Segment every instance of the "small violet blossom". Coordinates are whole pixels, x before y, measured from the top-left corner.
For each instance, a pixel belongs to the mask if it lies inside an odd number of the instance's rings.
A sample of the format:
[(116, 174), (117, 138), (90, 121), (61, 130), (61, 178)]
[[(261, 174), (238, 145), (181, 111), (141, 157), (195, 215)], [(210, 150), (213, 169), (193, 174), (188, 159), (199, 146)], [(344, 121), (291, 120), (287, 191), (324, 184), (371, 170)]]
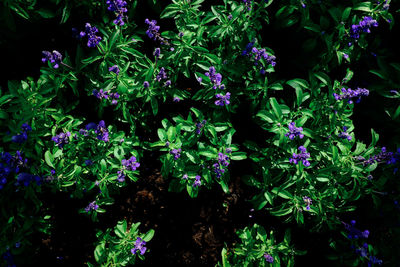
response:
[(215, 105), (220, 106), (229, 105), (230, 103), (229, 98), (230, 100), (230, 94), (231, 96), (230, 92), (227, 92), (226, 95), (218, 94), (217, 93), (216, 98), (219, 99), (215, 101)]
[(135, 247), (131, 249), (131, 253), (134, 254), (136, 254), (136, 252), (140, 251), (140, 254), (143, 255), (147, 249), (145, 246), (146, 244), (146, 242), (139, 237), (137, 237), (137, 239), (135, 243)]
[(91, 24), (87, 23), (85, 25), (85, 31), (80, 32), (80, 36), (81, 38), (85, 36), (89, 37), (88, 38), (87, 46), (90, 47), (96, 47), (98, 44), (102, 39), (101, 37), (95, 35), (97, 34), (98, 30), (94, 25), (92, 28)]
[(52, 64), (53, 68), (55, 69), (59, 68), (59, 65), (62, 64), (62, 54), (55, 50), (52, 53), (48, 51), (42, 51), (43, 56), (42, 61), (44, 63), (48, 61)]
[(290, 140), (292, 140), (296, 137), (298, 136), (301, 140), (304, 136), (303, 132), (302, 134), (303, 128), (301, 127), (297, 127), (295, 126), (295, 122), (290, 122), (288, 126), (289, 130), (289, 132), (284, 135), (287, 137), (289, 137)]
[(298, 164), (299, 161), (301, 161), (305, 167), (309, 167), (310, 166), (310, 162), (307, 160), (310, 156), (310, 154), (309, 154), (304, 146), (300, 146), (299, 148), (298, 146), (298, 151), (299, 149), (301, 153), (298, 154), (294, 153), (293, 154), (292, 158), (289, 159), (290, 164), (291, 163)]

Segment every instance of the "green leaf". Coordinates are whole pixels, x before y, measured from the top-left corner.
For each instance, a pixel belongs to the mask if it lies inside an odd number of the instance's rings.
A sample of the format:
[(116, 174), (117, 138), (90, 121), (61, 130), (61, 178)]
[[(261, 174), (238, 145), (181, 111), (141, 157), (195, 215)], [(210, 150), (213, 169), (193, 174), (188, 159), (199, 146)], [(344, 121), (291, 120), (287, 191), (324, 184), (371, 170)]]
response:
[(120, 238), (124, 238), (125, 234), (126, 236), (127, 228), (127, 224), (126, 220), (122, 220), (124, 221), (119, 221), (117, 225), (114, 230), (115, 234)]
[(156, 98), (155, 97), (151, 97), (151, 104), (153, 115), (156, 115), (158, 112), (158, 102)]
[(371, 135), (372, 137), (371, 146), (375, 146), (379, 139), (379, 134), (377, 134), (371, 127)]
[(155, 232), (152, 228), (151, 230), (149, 230), (143, 238), (144, 241), (149, 242), (153, 237)]
[(243, 160), (247, 158), (247, 156), (245, 152), (233, 152), (230, 158), (232, 159), (230, 160)]
[(270, 103), (273, 110), (277, 118), (280, 120), (282, 117), (283, 116), (281, 108), (279, 104), (275, 98), (273, 97), (270, 98)]
[(54, 160), (54, 158), (50, 151), (46, 151), (45, 154), (45, 161), (47, 164), (48, 165), (53, 168), (54, 168), (53, 162)]
[(271, 192), (285, 199), (292, 199), (293, 197), (293, 195), (289, 192), (285, 190), (282, 190), (277, 187), (276, 187), (272, 189)]

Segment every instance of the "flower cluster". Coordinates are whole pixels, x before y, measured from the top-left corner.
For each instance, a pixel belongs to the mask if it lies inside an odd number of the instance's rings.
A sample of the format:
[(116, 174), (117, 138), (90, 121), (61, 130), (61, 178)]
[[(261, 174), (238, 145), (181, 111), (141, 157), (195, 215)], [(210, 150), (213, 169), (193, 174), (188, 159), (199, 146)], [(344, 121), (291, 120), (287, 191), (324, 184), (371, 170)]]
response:
[(343, 126), (343, 132), (342, 132), (338, 135), (340, 138), (347, 139), (349, 141), (353, 140), (352, 139), (352, 138), (349, 133), (346, 132), (348, 128), (345, 126)]
[(294, 153), (293, 152), (293, 157), (289, 159), (290, 164), (291, 163), (298, 164), (299, 161), (301, 161), (305, 167), (306, 167), (310, 166), (310, 162), (307, 160), (310, 156), (310, 154), (309, 154), (304, 146), (301, 146), (297, 148), (302, 152), (298, 154)]
[(100, 207), (96, 204), (96, 201), (94, 201), (90, 203), (89, 204), (86, 208), (85, 206), (85, 211), (88, 212), (92, 210), (96, 210)]
[(393, 152), (388, 152), (386, 148), (387, 147), (382, 147), (381, 152), (377, 155), (375, 155), (371, 157), (367, 160), (361, 157), (358, 159), (362, 160), (363, 167), (364, 166), (370, 165), (376, 162), (378, 163), (387, 161), (387, 164), (389, 164), (393, 162)]
[(288, 126), (289, 130), (289, 132), (284, 135), (287, 137), (289, 137), (290, 140), (293, 140), (297, 135), (301, 140), (304, 136), (303, 132), (302, 134), (303, 128), (301, 127), (297, 127), (295, 126), (295, 122), (290, 122)]
[(96, 36), (96, 34), (98, 31), (98, 29), (94, 26), (92, 27), (90, 23), (86, 23), (85, 26), (85, 31), (81, 31), (80, 33), (80, 37), (82, 38), (85, 36), (89, 37), (88, 38), (87, 46), (90, 47), (96, 47), (98, 44), (102, 39), (100, 36)]
[(220, 73), (216, 73), (216, 71), (215, 67), (212, 66), (209, 68), (209, 72), (206, 72), (205, 75), (210, 78), (210, 80), (213, 84), (213, 89), (220, 89), (224, 90), (225, 88), (224, 84), (221, 84), (222, 79), (222, 75)]
[(200, 135), (198, 134), (200, 134), (202, 129), (205, 125), (206, 124), (206, 120), (201, 121), (203, 122), (196, 123), (196, 131), (195, 129), (196, 134)]
[(117, 17), (113, 22), (114, 24), (122, 26), (125, 24), (123, 20), (123, 18), (127, 17), (123, 14), (127, 12), (127, 7), (126, 9), (127, 2), (122, 0), (107, 0), (106, 4), (108, 5), (108, 10), (114, 12), (116, 12), (115, 13)]
[[(218, 162), (214, 164), (213, 163), (214, 171), (215, 173), (217, 178), (221, 178), (221, 177), (225, 171), (225, 167), (228, 167), (229, 165), (229, 159), (230, 161), (229, 155), (219, 152), (218, 155)], [(228, 149), (226, 153), (230, 152), (229, 151)]]
[(44, 63), (48, 61), (52, 64), (53, 68), (57, 69), (58, 67), (59, 69), (59, 65), (62, 64), (62, 54), (55, 50), (52, 53), (48, 51), (42, 51), (43, 56), (42, 61)]
[(27, 173), (21, 173), (17, 176), (17, 180), (15, 184), (17, 186), (23, 185), (23, 186), (27, 187), (32, 183), (36, 182), (36, 183), (38, 186), (41, 185), (42, 181), (41, 177), (39, 177), (39, 176)]
[(105, 125), (105, 124), (104, 120), (101, 120), (97, 126), (95, 132), (97, 135), (97, 139), (104, 141), (104, 142), (108, 142), (109, 140), (109, 133)]
[(305, 201), (306, 206), (306, 210), (310, 210), (310, 205), (312, 205), (312, 199), (310, 197), (306, 196), (304, 196), (303, 199), (304, 203)]
[[(159, 72), (156, 77), (156, 79), (159, 83), (160, 82), (163, 80), (169, 79), (167, 75), (164, 67), (161, 67)], [(171, 85), (171, 81), (169, 80), (167, 80), (164, 84), (164, 86), (167, 86)]]
[(193, 184), (193, 187), (196, 187), (201, 186), (201, 176), (197, 175), (195, 176), (195, 180)]
[(173, 155), (174, 156), (174, 160), (178, 160), (176, 159), (180, 158), (181, 148), (177, 149), (172, 149), (169, 153)]
[(131, 171), (135, 171), (139, 166), (140, 168), (140, 163), (138, 163), (136, 157), (132, 156), (127, 160), (125, 159), (122, 160), (123, 169), (118, 171), (117, 174), (118, 174), (117, 181), (122, 182), (126, 181), (125, 180), (125, 175), (124, 171), (126, 170)]
[(69, 143), (69, 138), (71, 135), (71, 133), (69, 132), (66, 133), (62, 132), (57, 135), (53, 137), (52, 136), (52, 141), (54, 141), (56, 145), (60, 148), (62, 148), (64, 145)]
[(266, 262), (271, 263), (275, 262), (274, 261), (274, 259), (270, 254), (266, 253), (263, 255), (266, 261)]
[(107, 69), (111, 72), (114, 72), (117, 76), (119, 74), (120, 70), (118, 66), (116, 65), (114, 65), (108, 68), (110, 69)]
[(12, 136), (11, 140), (16, 143), (18, 143), (20, 144), (26, 141), (28, 136), (27, 133), (30, 131), (32, 131), (32, 129), (28, 124), (24, 123), (23, 123), (21, 127), (21, 131), (19, 135), (16, 135)]
[(248, 11), (252, 10), (251, 9), (251, 6), (252, 0), (243, 0), (243, 2), (245, 5)]
[(364, 88), (358, 88), (355, 90), (353, 90), (350, 88), (347, 89), (343, 87), (341, 90), (342, 92), (342, 94), (338, 95), (340, 94), (333, 93), (335, 99), (338, 101), (345, 99), (348, 99), (348, 103), (351, 104), (353, 103), (352, 98), (357, 98), (356, 103), (358, 103), (361, 101), (361, 97), (364, 96), (368, 96), (370, 91)]
[(369, 231), (367, 230), (362, 231), (358, 229), (355, 226), (356, 222), (357, 221), (353, 220), (349, 224), (342, 222), (345, 228), (348, 232), (348, 233), (347, 237), (350, 239), (357, 239), (362, 238), (367, 239), (369, 235)]
[(139, 237), (137, 237), (137, 239), (135, 243), (135, 247), (131, 249), (131, 253), (134, 254), (136, 254), (136, 252), (140, 251), (140, 254), (143, 255), (147, 249), (145, 246), (146, 244), (146, 242)]
[[(345, 228), (348, 232), (348, 238), (354, 240), (363, 239), (367, 239), (370, 233), (368, 230), (361, 231), (355, 227), (356, 222), (357, 221), (353, 220), (349, 224), (342, 222)], [(382, 260), (380, 260), (374, 256), (372, 255), (368, 255), (368, 244), (364, 242), (363, 245), (356, 248), (353, 244), (351, 249), (355, 249), (355, 253), (364, 258), (368, 258), (368, 266), (372, 266), (373, 264), (377, 264), (381, 265), (382, 264)]]
[(254, 39), (253, 41), (248, 43), (245, 48), (246, 49), (242, 51), (242, 56), (250, 55), (251, 52), (253, 47), (254, 47), (255, 41)]
[(161, 52), (160, 48), (156, 48), (153, 54), (157, 60), (159, 57)]
[(273, 66), (277, 65), (275, 61), (276, 57), (272, 55), (268, 55), (268, 54), (266, 51), (266, 49), (258, 49), (255, 47), (253, 47), (252, 50), (251, 50), (254, 56), (254, 64), (257, 65), (261, 58), (263, 58), (265, 59), (267, 64), (269, 65), (270, 64)]
[(169, 45), (169, 44), (166, 39), (163, 38), (158, 31), (160, 30), (160, 26), (157, 25), (157, 21), (155, 20), (153, 20), (145, 19), (145, 23), (148, 25), (149, 25), (147, 30), (146, 33), (149, 38), (155, 41), (159, 40), (161, 44), (165, 44), (164, 43)]
[(230, 92), (227, 92), (226, 95), (218, 94), (216, 96), (217, 100), (215, 101), (215, 105), (220, 106), (229, 105), (230, 103), (229, 98), (230, 100), (230, 94), (231, 96)]
[(370, 17), (371, 16), (366, 16), (358, 23), (360, 24), (354, 24), (351, 26), (351, 30), (350, 37), (354, 39), (359, 39), (360, 37), (360, 33), (363, 32), (370, 33), (370, 28), (373, 27), (378, 27), (378, 22)]
[(7, 182), (7, 179), (11, 173), (18, 173), (21, 166), (23, 166), (27, 163), (27, 159), (23, 160), (20, 151), (17, 151), (15, 156), (13, 158), (10, 153), (6, 152), (2, 152), (0, 160), (1, 160), (0, 165), (0, 190), (2, 189)]
[(100, 100), (103, 99), (107, 99), (111, 100), (111, 104), (114, 105), (116, 105), (118, 102), (118, 98), (119, 100), (120, 96), (117, 92), (105, 91), (102, 89), (98, 90), (94, 89), (92, 92), (93, 95)]

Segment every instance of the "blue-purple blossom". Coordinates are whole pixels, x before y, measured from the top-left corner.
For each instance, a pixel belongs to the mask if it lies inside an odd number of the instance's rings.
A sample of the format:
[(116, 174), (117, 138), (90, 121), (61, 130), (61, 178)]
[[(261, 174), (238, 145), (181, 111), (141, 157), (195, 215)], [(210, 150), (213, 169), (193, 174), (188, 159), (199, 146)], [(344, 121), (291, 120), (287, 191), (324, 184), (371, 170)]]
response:
[(184, 36), (184, 33), (183, 32), (179, 32), (178, 37), (180, 37), (180, 38)]
[(197, 80), (201, 85), (202, 82), (202, 77), (198, 77)]
[(125, 159), (122, 160), (122, 164), (127, 170), (134, 171), (140, 166), (140, 163), (138, 163), (136, 157), (132, 156), (127, 160)]
[(92, 210), (96, 210), (100, 207), (96, 204), (96, 201), (94, 201), (90, 203), (89, 204), (85, 209), (86, 212), (88, 212)]
[(157, 60), (160, 56), (161, 51), (160, 48), (156, 48), (153, 54), (154, 55)]
[(21, 144), (22, 143), (26, 141), (28, 137), (27, 133), (29, 132), (27, 131), (32, 131), (32, 129), (28, 124), (24, 123), (21, 127), (21, 131), (19, 135), (16, 135), (12, 136), (11, 141), (17, 143)]
[(253, 46), (254, 47), (255, 42), (253, 39), (253, 41), (248, 43), (245, 48), (246, 49), (242, 51), (242, 56), (244, 56), (249, 55), (252, 50)]
[(371, 16), (366, 16), (358, 23), (360, 24), (354, 24), (351, 26), (351, 30), (350, 37), (354, 39), (359, 39), (360, 37), (360, 33), (364, 32), (369, 33), (370, 33), (370, 28), (374, 27), (378, 27), (378, 22), (370, 17)]
[(303, 128), (301, 127), (297, 127), (295, 126), (295, 122), (290, 122), (288, 126), (289, 130), (289, 132), (284, 135), (287, 137), (289, 137), (290, 140), (292, 140), (296, 137), (298, 136), (301, 140), (304, 136), (303, 132), (302, 134)]
[(93, 161), (89, 159), (88, 159), (86, 160), (85, 161), (85, 165), (89, 166), (93, 165)]
[(266, 253), (265, 252), (264, 257), (267, 263), (268, 262), (269, 263), (273, 263), (274, 261), (274, 259), (270, 254)]
[(350, 134), (346, 132), (348, 128), (345, 126), (343, 126), (343, 132), (342, 132), (337, 136), (344, 139), (348, 139), (346, 140), (350, 141), (352, 140), (352, 136), (350, 136)]
[(89, 37), (88, 38), (87, 46), (90, 47), (96, 47), (98, 44), (102, 39), (100, 36), (96, 36), (96, 34), (98, 31), (98, 29), (94, 26), (92, 27), (90, 23), (86, 23), (85, 26), (85, 31), (80, 32), (80, 36), (81, 38), (85, 36)]
[(384, 262), (383, 261), (374, 256), (371, 255), (369, 256), (368, 267), (370, 267), (374, 264), (376, 264), (380, 265)]
[(185, 174), (182, 176), (182, 180), (188, 180), (188, 176), (189, 175)]
[(169, 153), (173, 155), (174, 156), (174, 160), (178, 160), (176, 159), (180, 158), (181, 148), (177, 149), (172, 149)]
[(200, 134), (202, 129), (205, 125), (206, 124), (206, 120), (204, 120), (198, 123), (196, 123), (196, 131), (195, 129), (196, 134)]
[(179, 102), (182, 100), (178, 97), (176, 96), (173, 98), (173, 102)]
[(146, 18), (145, 21), (146, 24), (149, 25), (147, 30), (146, 33), (149, 38), (155, 41), (157, 40), (160, 41), (161, 44), (165, 44), (164, 43), (169, 45), (168, 41), (162, 37), (158, 31), (160, 30), (160, 26), (156, 26), (157, 22), (156, 20), (150, 20)]
[(225, 88), (224, 84), (221, 84), (222, 79), (222, 75), (220, 73), (216, 73), (216, 71), (215, 67), (212, 66), (209, 68), (209, 72), (206, 72), (205, 75), (210, 78), (210, 80), (213, 84), (213, 89), (220, 89), (224, 90)]
[(193, 184), (193, 187), (196, 187), (201, 186), (201, 176), (197, 175), (195, 176), (195, 180)]
[(43, 56), (42, 61), (44, 63), (48, 61), (52, 64), (53, 68), (57, 69), (58, 67), (59, 69), (59, 65), (62, 64), (62, 56), (58, 51), (54, 50), (52, 53), (48, 51), (42, 51)]
[(149, 82), (148, 81), (144, 81), (143, 86), (144, 88), (148, 88), (149, 86)]
[(26, 187), (30, 185), (32, 183), (36, 182), (37, 185), (40, 185), (42, 181), (41, 177), (39, 177), (39, 176), (27, 173), (21, 173), (17, 176), (17, 180), (15, 184), (17, 186), (18, 186), (22, 185)]
[(376, 162), (378, 163), (382, 162), (386, 162), (387, 164), (391, 164), (393, 161), (393, 152), (388, 152), (386, 148), (387, 147), (382, 147), (380, 154), (374, 155), (367, 160), (366, 160), (363, 158), (359, 158), (362, 162), (363, 166), (371, 165), (372, 164)]
[(345, 228), (348, 232), (348, 238), (351, 239), (357, 239), (362, 238), (367, 239), (369, 235), (369, 231), (367, 230), (361, 231), (355, 227), (356, 222), (357, 221), (353, 220), (349, 224), (342, 222)]
[(106, 3), (108, 6), (108, 10), (114, 12), (117, 17), (113, 22), (114, 24), (122, 26), (125, 24), (123, 20), (126, 16), (125, 14), (127, 11), (127, 7), (126, 9), (127, 2), (122, 0), (107, 0)]
[(306, 210), (310, 210), (310, 206), (312, 203), (312, 199), (310, 197), (306, 196), (304, 196), (303, 199), (304, 203), (305, 201), (306, 206)]
[(135, 247), (131, 249), (131, 253), (134, 254), (136, 254), (137, 251), (140, 251), (140, 253), (142, 256), (145, 252), (147, 248), (145, 247), (146, 243), (146, 242), (139, 237), (137, 237), (137, 239), (135, 243)]
[(101, 120), (97, 126), (95, 132), (97, 135), (97, 139), (101, 140), (105, 142), (108, 142), (109, 140), (109, 133), (105, 125), (105, 124), (104, 120)]
[(164, 84), (164, 87), (167, 87), (171, 85), (171, 80), (167, 80)]
[(230, 100), (230, 94), (231, 96), (230, 92), (227, 92), (226, 95), (218, 94), (217, 93), (216, 98), (219, 99), (215, 101), (215, 105), (220, 106), (229, 105), (230, 103), (229, 98)]
[(350, 88), (347, 89), (343, 87), (341, 90), (343, 94), (339, 94), (333, 93), (335, 99), (338, 101), (345, 99), (347, 99), (349, 104), (351, 104), (353, 103), (352, 98), (357, 98), (355, 103), (359, 103), (361, 101), (361, 97), (364, 96), (368, 96), (370, 91), (364, 88), (358, 88), (355, 90), (353, 90)]
[(159, 83), (162, 79), (166, 79), (168, 78), (166, 74), (164, 66), (163, 68), (162, 66), (159, 72), (156, 77), (156, 79)]
[(96, 98), (100, 99), (100, 100), (104, 98), (104, 99), (108, 99), (109, 95), (108, 96), (109, 91), (105, 91), (102, 89), (101, 88), (98, 92), (95, 88), (92, 92), (92, 93)]
[(225, 171), (225, 168), (228, 167), (230, 162), (228, 161), (230, 160), (229, 155), (227, 155), (223, 153), (219, 152), (218, 155), (218, 162), (213, 164), (214, 170), (215, 173), (217, 178), (221, 178), (221, 177)]
[(289, 159), (289, 162), (292, 163), (297, 164), (301, 161), (305, 167), (306, 167), (310, 166), (310, 162), (307, 160), (310, 156), (310, 154), (309, 154), (304, 146), (300, 146), (299, 148), (298, 146), (298, 151), (299, 149), (301, 153), (298, 154), (294, 153), (293, 152), (292, 158)]
[(52, 139), (59, 148), (62, 148), (64, 145), (69, 143), (69, 136), (71, 136), (71, 133), (69, 132), (66, 133), (62, 132), (61, 133), (53, 137), (52, 138)]
[(251, 9), (252, 0), (242, 0), (246, 7), (249, 12)]
[(367, 257), (368, 253), (368, 244), (366, 243), (364, 243), (363, 246), (360, 247), (355, 250), (356, 254), (357, 254), (362, 257)]
[(123, 182), (125, 181), (125, 172), (124, 174), (123, 170), (119, 170), (118, 172), (117, 170), (117, 181), (122, 183)]
[(120, 70), (118, 66), (116, 65), (114, 65), (108, 68), (110, 69), (107, 69), (111, 72), (114, 72), (117, 76), (119, 74)]

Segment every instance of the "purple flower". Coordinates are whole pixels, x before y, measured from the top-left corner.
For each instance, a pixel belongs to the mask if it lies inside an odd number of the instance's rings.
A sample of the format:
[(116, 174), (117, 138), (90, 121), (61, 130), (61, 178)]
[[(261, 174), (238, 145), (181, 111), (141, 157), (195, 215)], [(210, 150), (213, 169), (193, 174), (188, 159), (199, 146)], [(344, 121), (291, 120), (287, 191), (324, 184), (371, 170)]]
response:
[(149, 25), (147, 30), (146, 33), (149, 38), (155, 41), (157, 40), (160, 41), (161, 44), (165, 44), (164, 43), (168, 44), (167, 40), (162, 37), (158, 31), (160, 30), (160, 26), (156, 26), (157, 22), (158, 21), (154, 20), (145, 19), (145, 23), (148, 25)]
[(230, 20), (233, 18), (232, 14), (229, 14), (227, 18)]
[(368, 267), (370, 267), (374, 264), (376, 264), (380, 265), (384, 262), (383, 261), (379, 259), (374, 256), (370, 255), (368, 263)]
[(358, 23), (360, 24), (354, 24), (351, 26), (351, 30), (350, 37), (354, 39), (359, 39), (360, 37), (360, 33), (363, 32), (370, 33), (370, 28), (373, 27), (378, 27), (378, 22), (370, 17), (371, 16), (366, 16)]
[(299, 161), (301, 161), (305, 167), (309, 167), (310, 165), (309, 161), (307, 160), (310, 156), (309, 152), (308, 154), (305, 147), (304, 146), (300, 146), (299, 148), (298, 146), (298, 151), (299, 149), (301, 153), (298, 154), (294, 153), (293, 154), (292, 158), (289, 159), (290, 164), (291, 163), (298, 164)]
[(365, 158), (360, 158), (360, 159), (362, 162), (363, 166), (371, 165), (372, 164), (376, 162), (378, 163), (383, 162), (387, 162), (385, 163), (390, 164), (396, 161), (394, 158), (394, 153), (392, 152), (387, 152), (386, 147), (382, 147), (381, 152), (378, 154), (371, 157), (367, 160), (363, 159)]
[(215, 67), (212, 66), (209, 68), (209, 72), (206, 72), (205, 75), (210, 78), (210, 80), (213, 84), (213, 89), (220, 89), (224, 90), (225, 88), (224, 84), (221, 84), (222, 79), (222, 75), (220, 73), (216, 73), (216, 71)]
[(164, 85), (164, 87), (167, 87), (171, 85), (171, 80), (167, 80)]
[(183, 32), (179, 32), (178, 37), (180, 37), (180, 38), (184, 36), (184, 33)]
[(268, 262), (269, 263), (273, 263), (274, 261), (274, 259), (270, 254), (266, 253), (265, 252), (264, 257), (267, 263)]
[(351, 239), (357, 239), (362, 238), (367, 239), (369, 235), (369, 231), (367, 230), (363, 231), (363, 232), (356, 228), (355, 227), (356, 222), (357, 221), (353, 220), (349, 224), (342, 222), (343, 223), (345, 228), (348, 232), (348, 238)]
[(95, 88), (92, 92), (95, 97), (101, 100), (101, 99), (105, 98), (103, 99), (108, 99), (109, 97), (109, 91), (105, 91), (102, 89), (99, 90), (101, 91), (97, 91)]
[(140, 166), (140, 163), (138, 163), (136, 157), (132, 156), (127, 160), (125, 159), (122, 160), (122, 164), (127, 170), (134, 171)]
[(217, 94), (216, 97), (218, 100), (215, 101), (215, 105), (220, 106), (229, 105), (230, 103), (229, 98), (230, 100), (230, 95), (232, 95), (228, 92), (225, 94), (227, 95)]
[(122, 0), (107, 0), (106, 3), (108, 6), (108, 10), (114, 12), (117, 17), (113, 22), (113, 23), (117, 25), (122, 26), (125, 24), (123, 20), (126, 16), (127, 15), (123, 14), (127, 12), (127, 7), (126, 9), (127, 2)]
[(52, 138), (52, 139), (59, 148), (62, 148), (64, 145), (69, 143), (69, 139), (68, 137), (72, 134), (69, 132), (65, 133), (63, 132), (53, 137)]
[(145, 252), (147, 248), (145, 247), (146, 243), (146, 242), (139, 237), (137, 237), (137, 239), (135, 243), (135, 247), (131, 249), (131, 253), (134, 254), (136, 254), (137, 251), (140, 251), (140, 253), (142, 256)]
[(105, 142), (108, 142), (109, 140), (109, 133), (105, 125), (105, 124), (104, 120), (101, 120), (97, 126), (95, 132), (97, 135), (97, 139), (101, 140)]
[(85, 31), (80, 32), (80, 34), (81, 38), (87, 35), (88, 39), (87, 46), (90, 47), (96, 47), (98, 44), (102, 39), (101, 37), (95, 35), (97, 34), (98, 30), (94, 25), (92, 28), (91, 24), (87, 23), (85, 25)]
[(182, 100), (178, 97), (174, 97), (173, 100), (173, 102), (179, 102)]
[(364, 88), (358, 88), (355, 90), (353, 90), (350, 88), (347, 89), (343, 87), (341, 90), (343, 92), (340, 95), (335, 93), (333, 94), (336, 100), (339, 101), (345, 99), (347, 99), (349, 104), (351, 104), (354, 102), (350, 99), (355, 98), (357, 98), (356, 103), (358, 103), (361, 101), (361, 97), (364, 96), (368, 96), (370, 91)]
[(118, 170), (120, 171), (117, 171), (118, 176), (117, 177), (117, 181), (122, 183), (123, 182), (125, 181), (125, 172), (124, 174), (123, 170)]
[(156, 79), (159, 83), (162, 79), (166, 79), (168, 78), (166, 74), (164, 66), (163, 68), (162, 66), (159, 72), (156, 77)]
[(206, 120), (201, 121), (203, 122), (196, 123), (196, 134), (200, 134), (202, 129), (206, 123)]
[(39, 176), (30, 174), (28, 173), (20, 173), (17, 178), (17, 182), (14, 184), (17, 186), (22, 185), (26, 187), (30, 185), (30, 183), (36, 182), (38, 186), (39, 185), (41, 184), (41, 179)]
[(169, 153), (173, 155), (174, 156), (174, 160), (178, 160), (176, 159), (180, 158), (181, 148), (177, 149), (172, 149)]
[(185, 174), (182, 176), (182, 180), (188, 180), (188, 176), (189, 175)]
[(159, 58), (161, 50), (160, 52), (160, 48), (156, 48), (153, 54), (156, 58), (156, 59)]
[(310, 206), (312, 203), (312, 199), (307, 196), (304, 196), (303, 199), (304, 203), (305, 201), (306, 206), (306, 210), (310, 210)]
[(57, 69), (58, 67), (59, 69), (59, 64), (62, 64), (62, 55), (57, 51), (55, 49), (52, 53), (48, 51), (42, 51), (43, 56), (42, 61), (44, 63), (48, 61), (52, 64), (53, 68)]
[(252, 50), (251, 50), (254, 55), (254, 64), (257, 65), (258, 65), (258, 61), (262, 58), (264, 58), (266, 61), (267, 65), (271, 64), (269, 65), (275, 66), (276, 64), (275, 60), (276, 58), (276, 57), (272, 55), (268, 55), (268, 54), (265, 49), (260, 49), (260, 50), (255, 47), (253, 47)]
[(249, 55), (252, 50), (253, 47), (255, 43), (254, 39), (253, 41), (248, 43), (245, 48), (246, 49), (242, 51), (242, 56), (244, 56)]
[(202, 82), (202, 77), (198, 77), (197, 80), (201, 85)]
[(113, 72), (117, 75), (118, 75), (120, 71), (118, 66), (116, 65), (115, 65), (111, 67), (110, 66), (108, 70), (111, 72)]
[(196, 187), (201, 186), (201, 176), (197, 175), (195, 177), (195, 182), (193, 183), (193, 187)]
[(86, 160), (85, 161), (85, 165), (89, 166), (93, 165), (93, 161), (89, 159), (88, 159)]
[(144, 88), (148, 88), (149, 86), (149, 82), (145, 81), (143, 84)]
[(290, 122), (288, 126), (289, 130), (289, 132), (284, 135), (288, 137), (289, 137), (290, 140), (293, 140), (297, 135), (301, 140), (304, 136), (303, 132), (302, 134), (303, 128), (301, 127), (297, 127), (295, 126), (295, 122)]
[(85, 209), (86, 212), (88, 212), (92, 210), (97, 210), (99, 206), (96, 204), (96, 201), (94, 201), (90, 203), (89, 204)]
[(346, 140), (351, 141), (352, 139), (353, 138), (349, 135), (350, 134), (346, 132), (348, 128), (345, 126), (343, 126), (343, 132), (342, 132), (337, 136), (344, 139), (348, 139)]

